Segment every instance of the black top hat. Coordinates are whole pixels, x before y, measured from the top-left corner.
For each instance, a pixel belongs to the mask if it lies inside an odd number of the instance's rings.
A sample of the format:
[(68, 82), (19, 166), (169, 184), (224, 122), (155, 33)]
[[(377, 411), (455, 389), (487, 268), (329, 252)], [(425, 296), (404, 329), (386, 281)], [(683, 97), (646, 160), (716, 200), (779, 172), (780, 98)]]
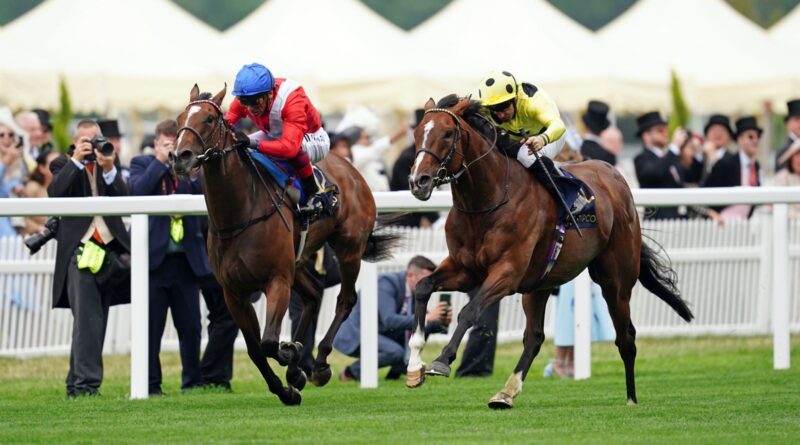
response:
[(729, 117), (725, 115), (719, 114), (715, 114), (710, 116), (710, 117), (704, 128), (704, 135), (707, 135), (709, 129), (714, 125), (720, 125), (724, 127), (728, 132), (733, 139), (734, 135), (734, 132), (731, 126)]
[(33, 109), (32, 111), (36, 114), (44, 131), (48, 132), (52, 130), (52, 125), (50, 120), (50, 116), (49, 112), (43, 109)]
[(785, 120), (788, 120), (789, 117), (800, 116), (800, 99), (792, 99), (787, 102), (788, 112)]
[(652, 111), (641, 115), (637, 118), (637, 122), (638, 128), (636, 133), (637, 137), (640, 137), (642, 133), (657, 125), (666, 125), (666, 120), (665, 122), (658, 111)]
[(590, 131), (595, 134), (599, 134), (604, 130), (610, 126), (610, 122), (607, 117), (609, 110), (609, 106), (605, 103), (600, 101), (592, 100), (588, 104), (586, 113), (582, 117), (583, 122)]
[(755, 117), (751, 116), (744, 116), (736, 121), (736, 137), (740, 136), (744, 132), (748, 130), (756, 130), (760, 138), (763, 130), (760, 126), (759, 128)]
[(116, 119), (108, 119), (106, 120), (100, 120), (97, 122), (104, 137), (121, 137), (124, 135), (120, 133), (118, 122)]

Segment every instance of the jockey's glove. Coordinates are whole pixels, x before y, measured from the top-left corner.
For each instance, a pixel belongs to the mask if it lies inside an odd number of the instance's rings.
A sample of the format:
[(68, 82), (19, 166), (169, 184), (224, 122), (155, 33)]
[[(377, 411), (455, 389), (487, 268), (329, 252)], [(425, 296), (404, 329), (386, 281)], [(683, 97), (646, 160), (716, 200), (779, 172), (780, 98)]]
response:
[(240, 130), (237, 130), (234, 135), (235, 135), (235, 145), (238, 147), (249, 147), (250, 143), (250, 139), (249, 136)]

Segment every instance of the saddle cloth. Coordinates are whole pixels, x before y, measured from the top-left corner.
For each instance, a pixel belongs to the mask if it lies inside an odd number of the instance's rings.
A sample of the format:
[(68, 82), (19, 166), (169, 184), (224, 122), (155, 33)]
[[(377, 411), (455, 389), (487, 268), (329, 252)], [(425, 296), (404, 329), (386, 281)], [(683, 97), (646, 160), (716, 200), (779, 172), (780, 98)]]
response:
[[(290, 187), (294, 190), (287, 190), (287, 194), (295, 200), (301, 206), (306, 204), (308, 197), (303, 191), (296, 173), (286, 160), (271, 157), (254, 150), (248, 150), (251, 158), (264, 168), (276, 183), (283, 189)], [(311, 167), (320, 191), (320, 200), (323, 205), (322, 215), (333, 215), (339, 205), (339, 187), (329, 179), (324, 172), (315, 166)]]
[[(568, 207), (572, 209), (580, 194), (589, 202), (578, 211), (578, 213), (573, 213), (579, 228), (591, 228), (596, 226), (597, 220), (595, 210), (595, 197), (591, 189), (582, 181), (563, 168), (560, 169), (564, 177), (553, 177), (556, 186), (563, 196)], [(563, 206), (557, 204), (558, 213), (557, 224), (563, 224), (567, 229), (572, 228), (572, 222)]]

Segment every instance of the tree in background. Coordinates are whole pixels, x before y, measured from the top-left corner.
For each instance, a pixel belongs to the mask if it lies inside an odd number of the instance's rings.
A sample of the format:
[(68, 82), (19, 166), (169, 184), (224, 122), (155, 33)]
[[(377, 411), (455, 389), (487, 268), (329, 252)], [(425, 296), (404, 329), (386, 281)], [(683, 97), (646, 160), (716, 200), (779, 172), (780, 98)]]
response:
[(60, 110), (53, 115), (52, 122), (53, 127), (52, 129), (53, 141), (57, 149), (62, 153), (66, 153), (71, 144), (71, 140), (69, 132), (69, 124), (72, 118), (71, 104), (66, 83), (62, 77), (60, 80)]
[(668, 125), (669, 134), (672, 135), (677, 127), (687, 128), (690, 118), (690, 113), (684, 99), (681, 86), (680, 81), (674, 69), (671, 73), (671, 85), (672, 107), (672, 112), (669, 118)]

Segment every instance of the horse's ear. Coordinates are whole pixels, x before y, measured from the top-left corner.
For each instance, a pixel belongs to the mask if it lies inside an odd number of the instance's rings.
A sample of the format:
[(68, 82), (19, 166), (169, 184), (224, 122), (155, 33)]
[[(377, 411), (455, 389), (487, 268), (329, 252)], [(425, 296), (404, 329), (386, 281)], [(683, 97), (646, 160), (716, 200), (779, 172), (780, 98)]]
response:
[(192, 102), (196, 100), (199, 95), (200, 91), (198, 86), (199, 85), (195, 84), (190, 92), (190, 102)]
[(462, 99), (454, 106), (452, 110), (457, 114), (459, 115), (463, 115), (468, 106), (470, 105), (471, 101), (468, 99)]
[(226, 82), (222, 90), (215, 95), (212, 99), (212, 101), (220, 107), (225, 96), (227, 88), (227, 84)]
[(432, 97), (428, 99), (423, 108), (426, 111), (435, 107), (435, 102)]

